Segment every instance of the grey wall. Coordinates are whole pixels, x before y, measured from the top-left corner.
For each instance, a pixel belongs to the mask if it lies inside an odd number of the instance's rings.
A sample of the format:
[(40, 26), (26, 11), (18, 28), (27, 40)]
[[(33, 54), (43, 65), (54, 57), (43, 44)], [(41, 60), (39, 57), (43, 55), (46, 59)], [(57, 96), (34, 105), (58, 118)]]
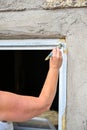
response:
[(0, 0), (0, 39), (4, 39), (31, 38), (66, 38), (66, 40), (68, 48), (68, 57), (67, 78), (67, 101), (66, 126), (66, 130), (86, 130), (87, 128), (87, 112), (86, 114), (87, 106), (87, 66), (87, 16), (87, 8), (73, 8), (65, 9), (67, 8), (62, 9), (50, 10), (46, 10), (43, 7), (45, 1), (40, 1), (38, 0), (38, 2), (35, 0), (23, 2), (23, 1), (10, 0), (6, 2), (7, 1)]
[(78, 22), (75, 22), (71, 27), (67, 35), (68, 51), (68, 69), (67, 86), (67, 130), (86, 130), (87, 128), (87, 94), (87, 19), (83, 18), (84, 19)]

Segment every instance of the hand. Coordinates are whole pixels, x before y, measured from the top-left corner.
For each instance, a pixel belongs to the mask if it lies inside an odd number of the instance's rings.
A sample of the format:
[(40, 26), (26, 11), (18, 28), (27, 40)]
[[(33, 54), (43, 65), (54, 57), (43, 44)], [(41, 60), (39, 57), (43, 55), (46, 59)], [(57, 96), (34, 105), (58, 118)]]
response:
[(55, 47), (52, 51), (53, 54), (51, 58), (50, 59), (50, 69), (57, 69), (57, 70), (61, 67), (62, 63), (62, 52), (60, 51), (58, 47), (56, 49)]

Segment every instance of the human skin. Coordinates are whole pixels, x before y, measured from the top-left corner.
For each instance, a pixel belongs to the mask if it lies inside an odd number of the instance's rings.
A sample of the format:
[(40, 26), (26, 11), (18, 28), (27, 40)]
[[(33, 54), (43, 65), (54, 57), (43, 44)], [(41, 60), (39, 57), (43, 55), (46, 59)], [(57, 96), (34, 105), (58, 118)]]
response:
[(25, 121), (31, 119), (31, 118), (41, 114), (42, 113), (50, 109), (52, 103), (56, 93), (57, 88), (58, 76), (59, 70), (62, 64), (62, 55), (61, 51), (57, 48), (54, 48), (52, 51), (53, 54), (49, 61), (49, 68), (46, 79), (43, 86), (40, 94), (39, 97), (27, 96), (20, 95), (8, 92), (0, 91), (0, 121), (14, 121), (18, 122)]

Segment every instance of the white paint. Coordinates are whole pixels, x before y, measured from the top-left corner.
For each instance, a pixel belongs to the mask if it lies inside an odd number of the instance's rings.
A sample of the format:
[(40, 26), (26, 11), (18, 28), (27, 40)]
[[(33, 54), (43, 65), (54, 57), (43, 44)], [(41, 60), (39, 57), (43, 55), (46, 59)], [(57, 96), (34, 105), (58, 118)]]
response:
[(0, 40), (0, 49), (3, 50), (46, 50), (53, 49), (53, 47), (55, 47), (62, 42), (57, 39), (24, 39), (22, 40)]
[(63, 61), (62, 65), (60, 69), (59, 80), (59, 117), (58, 122), (59, 120), (58, 125), (58, 130), (63, 130), (62, 127), (62, 123), (63, 125), (62, 118), (64, 114), (65, 116), (66, 108), (66, 80), (67, 74), (66, 76), (67, 68), (67, 54), (66, 53), (62, 53), (63, 55)]

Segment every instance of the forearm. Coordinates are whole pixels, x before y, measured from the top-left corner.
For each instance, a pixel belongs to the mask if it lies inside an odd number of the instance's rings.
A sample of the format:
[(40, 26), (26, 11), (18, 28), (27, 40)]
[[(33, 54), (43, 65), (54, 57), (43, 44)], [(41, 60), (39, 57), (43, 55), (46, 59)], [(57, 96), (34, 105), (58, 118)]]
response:
[(0, 120), (15, 121), (22, 121), (30, 119), (33, 117), (38, 115), (49, 109), (51, 105), (55, 95), (57, 86), (58, 76), (58, 70), (54, 69), (50, 69), (48, 72), (47, 77), (42, 90), (40, 96), (38, 97), (27, 96), (23, 96), (7, 92), (0, 91), (0, 100), (1, 98), (0, 105)]
[(15, 94), (8, 92), (6, 92), (0, 91), (0, 100), (1, 98), (0, 107), (0, 120), (13, 121), (23, 121), (31, 119), (31, 118), (40, 114), (46, 110), (45, 104), (37, 97), (27, 96), (23, 96)]
[(45, 100), (43, 101), (47, 104), (48, 108), (49, 109), (52, 103), (56, 93), (58, 78), (58, 69), (49, 69), (47, 77), (45, 82), (43, 88), (39, 97), (40, 99)]

